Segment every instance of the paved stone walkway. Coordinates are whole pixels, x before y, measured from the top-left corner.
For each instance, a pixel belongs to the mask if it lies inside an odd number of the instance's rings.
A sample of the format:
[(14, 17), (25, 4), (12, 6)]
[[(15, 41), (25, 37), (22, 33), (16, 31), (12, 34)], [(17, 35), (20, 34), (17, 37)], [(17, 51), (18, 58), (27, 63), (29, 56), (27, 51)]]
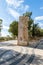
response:
[[(43, 47), (41, 48), (41, 45), (43, 45), (43, 40), (40, 40), (39, 44), (36, 47), (38, 48), (22, 47), (22, 46), (12, 46), (9, 44), (9, 45), (4, 45), (5, 43), (2, 44), (2, 45), (0, 45), (0, 65), (43, 65)], [(1, 41), (0, 44), (1, 44)], [(3, 46), (2, 46), (3, 45)]]

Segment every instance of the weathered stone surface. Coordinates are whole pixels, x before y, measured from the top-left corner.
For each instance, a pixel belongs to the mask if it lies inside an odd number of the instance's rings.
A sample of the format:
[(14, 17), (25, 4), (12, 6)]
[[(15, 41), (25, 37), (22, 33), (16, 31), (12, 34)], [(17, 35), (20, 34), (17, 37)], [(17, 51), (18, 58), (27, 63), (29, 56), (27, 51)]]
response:
[(18, 45), (28, 45), (28, 24), (29, 18), (26, 16), (20, 16), (19, 18), (18, 31)]

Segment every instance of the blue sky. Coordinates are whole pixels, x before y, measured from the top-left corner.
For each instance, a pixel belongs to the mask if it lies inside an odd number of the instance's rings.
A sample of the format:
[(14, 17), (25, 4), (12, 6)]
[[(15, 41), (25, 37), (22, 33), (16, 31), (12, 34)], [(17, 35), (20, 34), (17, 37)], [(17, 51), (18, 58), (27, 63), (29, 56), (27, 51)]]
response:
[(35, 23), (39, 23), (40, 27), (43, 28), (43, 0), (0, 0), (0, 19), (3, 19), (3, 23), (2, 26), (3, 24), (2, 36), (5, 36), (9, 34), (8, 31), (9, 26), (11, 22), (15, 20), (19, 20), (19, 16), (21, 16), (24, 12), (28, 11), (32, 11), (32, 18), (34, 19)]

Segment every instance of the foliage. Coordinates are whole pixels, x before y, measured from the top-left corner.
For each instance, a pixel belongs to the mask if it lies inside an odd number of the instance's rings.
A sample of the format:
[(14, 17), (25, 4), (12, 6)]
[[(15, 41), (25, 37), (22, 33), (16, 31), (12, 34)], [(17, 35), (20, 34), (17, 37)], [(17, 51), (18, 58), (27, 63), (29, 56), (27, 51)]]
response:
[(8, 32), (9, 31), (12, 35), (13, 36), (15, 37), (15, 35), (18, 36), (18, 22), (16, 21), (14, 21), (10, 24)]
[(4, 40), (4, 37), (0, 37), (0, 42)]
[(38, 24), (35, 24), (33, 19), (31, 18), (32, 14), (32, 12), (27, 12), (22, 15), (24, 16), (28, 16), (29, 18), (28, 25), (28, 29), (29, 37), (32, 36), (32, 37), (36, 36), (40, 36), (41, 32), (40, 34), (40, 26), (39, 28)]
[(43, 38), (43, 29), (40, 29), (40, 36), (42, 36)]
[(1, 35), (2, 25), (2, 21), (4, 20), (0, 19), (0, 37)]
[(33, 21), (32, 17), (31, 19), (32, 12), (27, 12), (22, 15), (25, 16), (29, 17), (28, 26), (28, 31), (30, 37), (31, 35), (31, 29)]
[(32, 26), (33, 22), (33, 19), (29, 19), (28, 24), (28, 30), (30, 30)]
[(0, 42), (5, 41), (11, 40), (15, 39), (9, 36), (5, 36), (7, 37), (0, 37)]
[(34, 37), (35, 36), (39, 36), (40, 32), (40, 26), (39, 28), (38, 24), (34, 24), (33, 22), (32, 31), (32, 36)]
[(31, 18), (32, 12), (27, 12), (22, 15), (24, 16), (29, 16), (27, 17)]
[[(34, 20), (30, 17), (32, 16), (32, 12), (27, 12), (22, 15), (25, 16), (29, 17), (28, 25), (28, 29), (29, 37), (36, 37), (43, 36), (43, 29), (40, 28), (38, 24), (34, 23)], [(17, 35), (18, 37), (18, 21), (14, 21), (10, 24), (9, 29), (9, 31), (12, 35), (14, 39)]]

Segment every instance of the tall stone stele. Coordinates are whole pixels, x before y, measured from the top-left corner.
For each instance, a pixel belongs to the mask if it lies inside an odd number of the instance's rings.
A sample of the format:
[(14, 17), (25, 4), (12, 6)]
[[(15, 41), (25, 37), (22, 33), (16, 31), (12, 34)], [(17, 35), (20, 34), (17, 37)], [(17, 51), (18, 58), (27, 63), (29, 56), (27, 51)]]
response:
[(20, 16), (19, 18), (18, 31), (18, 45), (20, 45), (24, 46), (28, 45), (28, 24), (29, 18), (26, 16)]

